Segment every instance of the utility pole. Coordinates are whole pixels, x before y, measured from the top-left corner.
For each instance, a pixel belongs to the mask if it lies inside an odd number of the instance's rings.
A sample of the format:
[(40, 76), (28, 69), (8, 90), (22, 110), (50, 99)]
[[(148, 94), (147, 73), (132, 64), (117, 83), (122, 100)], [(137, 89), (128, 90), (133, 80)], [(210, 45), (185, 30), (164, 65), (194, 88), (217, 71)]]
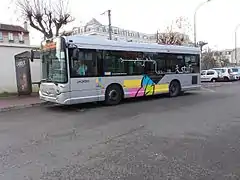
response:
[(239, 29), (240, 25), (240, 24), (238, 24), (235, 29), (235, 60), (237, 65), (238, 63), (238, 54), (237, 43), (238, 45), (237, 40), (237, 30)]
[(112, 32), (111, 19), (111, 10), (108, 10), (108, 14), (109, 28), (109, 39), (112, 40)]
[(106, 11), (100, 15), (104, 15), (107, 11), (108, 13), (108, 18), (109, 24), (108, 22), (109, 30), (109, 39), (112, 40), (112, 31), (111, 18), (111, 10), (108, 10)]
[(156, 39), (156, 43), (159, 43), (159, 33), (157, 29), (157, 32), (156, 37), (157, 35)]

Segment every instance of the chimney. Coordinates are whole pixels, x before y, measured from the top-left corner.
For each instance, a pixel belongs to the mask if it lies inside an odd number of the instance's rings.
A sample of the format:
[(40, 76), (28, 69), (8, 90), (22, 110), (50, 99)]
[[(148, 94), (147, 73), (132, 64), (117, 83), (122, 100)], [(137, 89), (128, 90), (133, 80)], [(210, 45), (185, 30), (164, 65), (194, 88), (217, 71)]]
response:
[(24, 21), (24, 28), (27, 32), (28, 30), (28, 25), (26, 21)]

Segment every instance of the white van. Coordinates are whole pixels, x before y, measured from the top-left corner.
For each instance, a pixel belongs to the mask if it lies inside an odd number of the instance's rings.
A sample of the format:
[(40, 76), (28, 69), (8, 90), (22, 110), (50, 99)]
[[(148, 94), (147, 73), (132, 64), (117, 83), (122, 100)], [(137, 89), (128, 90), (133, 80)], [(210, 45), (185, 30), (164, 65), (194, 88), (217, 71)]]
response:
[(220, 68), (212, 68), (215, 70), (221, 73), (223, 77), (223, 80), (226, 81), (231, 81), (238, 80), (237, 77), (237, 76), (234, 72), (233, 74), (232, 68), (228, 67), (222, 67)]
[(236, 75), (237, 79), (240, 80), (240, 67), (232, 67), (233, 74)]

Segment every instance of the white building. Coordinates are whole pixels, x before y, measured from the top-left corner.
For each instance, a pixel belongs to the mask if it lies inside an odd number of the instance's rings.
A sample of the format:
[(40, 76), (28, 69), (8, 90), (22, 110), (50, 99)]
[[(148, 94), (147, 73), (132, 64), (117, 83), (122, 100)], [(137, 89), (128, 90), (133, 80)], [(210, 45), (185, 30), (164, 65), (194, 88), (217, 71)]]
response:
[[(157, 38), (156, 34), (148, 34), (130, 30), (128, 30), (117, 27), (112, 26), (112, 40), (122, 41), (137, 42), (156, 43), (157, 39)], [(109, 38), (109, 26), (101, 24), (101, 23), (94, 18), (92, 20), (87, 23), (83, 26), (74, 28), (73, 29), (70, 33), (70, 34), (75, 35), (75, 34), (84, 35), (95, 35), (101, 37), (110, 39)]]
[[(14, 56), (25, 51), (29, 51), (32, 49), (38, 48), (37, 46), (33, 46), (21, 44), (8, 44), (0, 43), (0, 55), (1, 63), (2, 67), (0, 73), (0, 94), (5, 92), (10, 93), (16, 93), (17, 91), (17, 83), (16, 76), (15, 61)], [(30, 64), (32, 81), (35, 82), (39, 82), (40, 80), (40, 60), (32, 62), (30, 62)]]
[[(16, 93), (17, 91), (17, 81), (14, 56), (18, 54), (26, 51), (30, 51), (31, 49), (38, 48), (38, 47), (30, 45), (29, 32), (27, 28), (27, 23), (24, 23), (24, 27), (18, 26), (19, 25), (1, 24), (0, 22), (0, 58), (2, 67), (0, 71), (0, 94), (4, 92), (11, 93)], [(40, 81), (40, 61), (30, 62), (30, 64), (32, 81)]]
[(231, 61), (229, 62), (236, 64), (238, 64), (239, 66), (240, 62), (240, 48), (237, 48), (237, 54), (235, 49), (234, 48), (231, 52)]
[(237, 60), (236, 58), (235, 49), (227, 49), (219, 51), (217, 52), (221, 53), (219, 54), (229, 60), (230, 63), (233, 64), (240, 64), (240, 48), (237, 48)]

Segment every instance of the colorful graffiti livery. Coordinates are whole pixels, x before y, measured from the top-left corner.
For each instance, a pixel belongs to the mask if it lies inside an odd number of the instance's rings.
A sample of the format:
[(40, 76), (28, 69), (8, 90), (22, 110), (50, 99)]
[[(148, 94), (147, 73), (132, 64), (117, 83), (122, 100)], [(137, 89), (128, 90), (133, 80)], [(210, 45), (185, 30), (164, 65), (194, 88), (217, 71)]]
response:
[(127, 94), (131, 97), (147, 96), (157, 94), (163, 93), (167, 93), (169, 90), (168, 84), (161, 84), (159, 83), (163, 76), (156, 76), (152, 77), (147, 75), (143, 75), (142, 79), (128, 80), (124, 80), (124, 87)]
[(103, 86), (101, 77), (100, 77), (96, 79), (96, 87), (100, 87), (100, 88), (104, 89), (104, 86)]

